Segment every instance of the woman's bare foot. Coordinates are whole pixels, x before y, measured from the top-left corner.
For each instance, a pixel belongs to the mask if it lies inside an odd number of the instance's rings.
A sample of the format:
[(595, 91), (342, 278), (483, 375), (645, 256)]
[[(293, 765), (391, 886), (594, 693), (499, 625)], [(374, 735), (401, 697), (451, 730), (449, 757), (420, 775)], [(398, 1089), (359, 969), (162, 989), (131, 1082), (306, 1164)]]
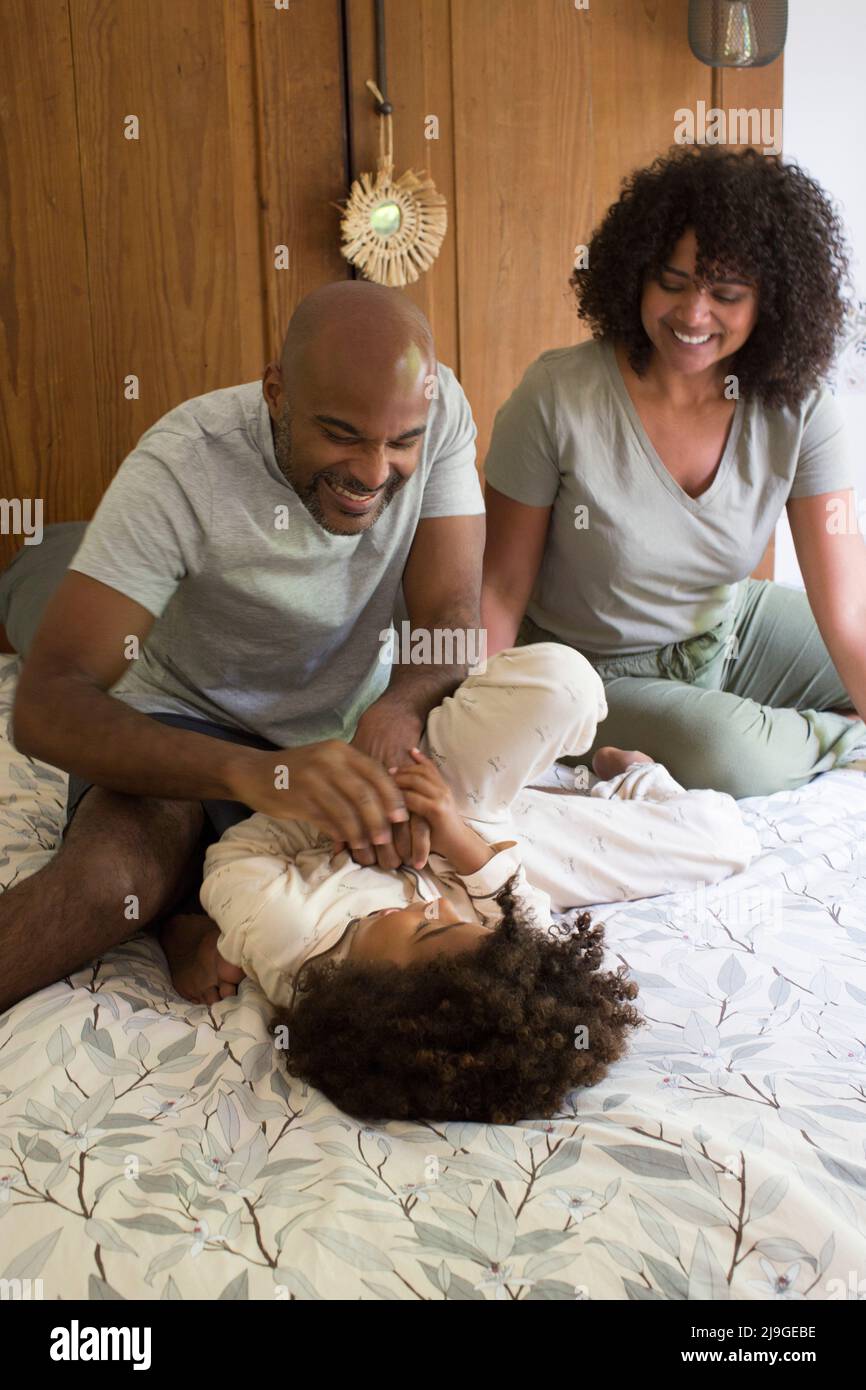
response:
[(194, 1003), (212, 1004), (237, 993), (237, 986), (244, 977), (244, 971), (225, 961), (218, 952), (219, 928), (208, 916), (201, 914), (179, 914), (168, 919), (160, 928), (160, 940), (168, 961), (174, 986), (179, 994)]
[(592, 767), (594, 772), (603, 782), (623, 772), (634, 763), (652, 763), (653, 759), (638, 750), (625, 750), (612, 746), (604, 746), (597, 751), (592, 761)]

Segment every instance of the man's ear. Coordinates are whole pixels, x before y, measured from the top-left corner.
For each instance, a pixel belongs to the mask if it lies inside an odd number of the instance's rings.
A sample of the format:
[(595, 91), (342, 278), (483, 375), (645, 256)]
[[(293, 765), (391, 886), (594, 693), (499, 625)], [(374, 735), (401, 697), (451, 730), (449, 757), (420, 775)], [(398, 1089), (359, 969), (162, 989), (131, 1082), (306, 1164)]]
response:
[(280, 416), (283, 404), (284, 386), (281, 365), (277, 359), (266, 364), (262, 379), (263, 394), (271, 415), (275, 419)]

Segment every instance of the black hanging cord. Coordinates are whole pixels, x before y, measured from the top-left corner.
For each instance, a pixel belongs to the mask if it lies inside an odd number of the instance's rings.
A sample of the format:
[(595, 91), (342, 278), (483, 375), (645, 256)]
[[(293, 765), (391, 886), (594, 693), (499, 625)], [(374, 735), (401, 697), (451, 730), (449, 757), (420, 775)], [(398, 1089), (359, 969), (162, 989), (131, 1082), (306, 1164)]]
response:
[(382, 95), (383, 99), (381, 103), (377, 102), (376, 109), (379, 114), (383, 116), (392, 115), (393, 107), (387, 96), (387, 89), (385, 19), (385, 11), (384, 0), (375, 0), (376, 57), (377, 61), (377, 85)]

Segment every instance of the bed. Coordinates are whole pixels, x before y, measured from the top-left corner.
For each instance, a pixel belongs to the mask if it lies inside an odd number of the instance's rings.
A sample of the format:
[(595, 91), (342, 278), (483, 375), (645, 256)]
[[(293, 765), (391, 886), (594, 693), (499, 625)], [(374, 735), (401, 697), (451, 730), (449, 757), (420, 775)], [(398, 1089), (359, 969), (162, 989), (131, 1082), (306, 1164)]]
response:
[[(470, 1123), (361, 1125), (336, 1110), (322, 1095), (287, 1077), (269, 1044), (267, 1001), (248, 981), (237, 998), (210, 1008), (187, 1005), (172, 993), (159, 944), (147, 934), (0, 1015), (0, 1279), (29, 1281), (41, 1297), (69, 1299), (660, 1300), (843, 1299), (866, 1294), (866, 773), (836, 770), (801, 790), (743, 803), (764, 848), (749, 871), (712, 889), (598, 909), (606, 923), (611, 965), (625, 961), (638, 982), (645, 1021), (625, 1059), (596, 1088), (575, 1093), (557, 1118), (501, 1128)], [(7, 738), (18, 658), (0, 660), (0, 885), (6, 888), (44, 865), (58, 842), (65, 801), (65, 776), (16, 752)]]

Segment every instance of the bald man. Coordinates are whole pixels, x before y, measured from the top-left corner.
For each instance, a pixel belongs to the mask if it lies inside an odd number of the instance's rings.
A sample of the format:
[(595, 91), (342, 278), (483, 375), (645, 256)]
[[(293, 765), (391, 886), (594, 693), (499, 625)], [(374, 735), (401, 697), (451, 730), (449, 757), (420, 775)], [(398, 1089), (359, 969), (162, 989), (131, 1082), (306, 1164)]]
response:
[(401, 586), (412, 630), (477, 629), (484, 508), (474, 463), (475, 425), (454, 373), (437, 362), (425, 317), (398, 291), (349, 280), (323, 287), (304, 299), (291, 319), (280, 361), (268, 364), (262, 381), (212, 392), (179, 405), (151, 427), (121, 464), (45, 612), (20, 676), (12, 731), (18, 749), (71, 773), (62, 847), (45, 868), (0, 896), (0, 1008), (73, 970), (149, 924), (163, 923), (197, 892), (203, 848), (252, 810), (311, 823), (367, 863), (424, 863), (429, 849), (429, 829), (409, 816), (388, 769), (408, 761), (430, 710), (464, 678), (464, 667), (387, 664), (380, 635), (389, 629)]

